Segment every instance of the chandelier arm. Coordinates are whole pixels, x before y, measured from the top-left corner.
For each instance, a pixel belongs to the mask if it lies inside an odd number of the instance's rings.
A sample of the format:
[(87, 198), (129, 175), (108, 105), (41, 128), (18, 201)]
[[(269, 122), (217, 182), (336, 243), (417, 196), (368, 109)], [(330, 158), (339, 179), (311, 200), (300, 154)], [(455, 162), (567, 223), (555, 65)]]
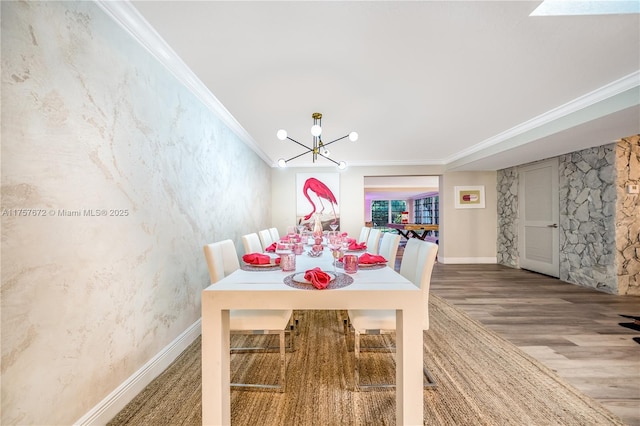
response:
[(306, 152), (312, 152), (313, 150), (313, 148), (311, 148), (295, 140), (290, 137), (287, 136), (287, 139), (303, 147), (309, 151)]
[(339, 166), (341, 164), (336, 161), (320, 153), (318, 153), (318, 155), (330, 161)]
[(337, 142), (348, 137), (350, 135), (346, 135), (342, 137), (341, 137), (330, 142), (324, 143), (323, 141), (323, 145), (326, 146), (331, 144), (335, 142)]
[(287, 162), (300, 157), (310, 152), (314, 152), (312, 151), (314, 150), (310, 149), (309, 150), (300, 154), (290, 158), (284, 161)]

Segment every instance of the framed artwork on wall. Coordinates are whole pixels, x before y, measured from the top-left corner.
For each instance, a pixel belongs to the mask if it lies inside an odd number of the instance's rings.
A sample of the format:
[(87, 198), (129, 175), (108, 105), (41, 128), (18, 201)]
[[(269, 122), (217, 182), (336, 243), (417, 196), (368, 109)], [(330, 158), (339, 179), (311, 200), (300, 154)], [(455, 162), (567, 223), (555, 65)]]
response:
[(306, 225), (311, 229), (315, 220), (314, 214), (319, 214), (323, 225), (323, 229), (329, 230), (331, 225), (339, 225), (340, 221), (339, 208), (339, 173), (298, 173), (296, 176), (296, 225)]
[(484, 186), (454, 186), (454, 191), (455, 209), (471, 208), (485, 208), (485, 197)]

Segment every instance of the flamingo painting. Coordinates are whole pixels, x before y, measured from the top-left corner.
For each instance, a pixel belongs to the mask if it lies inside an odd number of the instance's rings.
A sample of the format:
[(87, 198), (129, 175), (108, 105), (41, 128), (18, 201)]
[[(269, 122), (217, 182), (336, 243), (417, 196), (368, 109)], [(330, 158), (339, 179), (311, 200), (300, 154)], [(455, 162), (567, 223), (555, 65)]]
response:
[(303, 218), (307, 220), (316, 212), (317, 208), (309, 194), (310, 190), (317, 196), (321, 206), (319, 213), (323, 213), (325, 209), (323, 199), (328, 201), (331, 205), (334, 218), (333, 223), (337, 223), (337, 217), (334, 206), (338, 204), (336, 198), (331, 190), (321, 181), (313, 177), (306, 179), (302, 190), (304, 195), (312, 206), (312, 211)]

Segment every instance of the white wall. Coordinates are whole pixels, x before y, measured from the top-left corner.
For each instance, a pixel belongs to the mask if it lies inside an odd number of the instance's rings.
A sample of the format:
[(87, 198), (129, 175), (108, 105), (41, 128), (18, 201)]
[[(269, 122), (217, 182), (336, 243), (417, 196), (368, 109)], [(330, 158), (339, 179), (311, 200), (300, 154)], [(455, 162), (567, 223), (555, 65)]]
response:
[[(73, 424), (200, 318), (200, 294), (210, 282), (201, 247), (206, 243), (229, 237), (238, 243), (242, 232), (271, 225), (271, 169), (192, 94), (92, 2), (2, 2), (2, 77), (2, 271), (1, 305), (2, 395), (0, 424), (41, 425)], [(106, 210), (106, 216), (87, 216), (84, 210)], [(79, 212), (77, 216), (64, 216), (61, 211)], [(111, 210), (121, 210), (122, 216), (111, 216)]]
[[(440, 215), (441, 225), (439, 261), (450, 263), (495, 263), (496, 259), (497, 220), (496, 211), (496, 172), (445, 173), (441, 166), (390, 166), (388, 167), (350, 167), (340, 172), (335, 167), (321, 168), (300, 168), (272, 169), (272, 201), (273, 223), (281, 232), (288, 225), (294, 224), (296, 219), (295, 191), (296, 173), (316, 173), (338, 172), (340, 176), (340, 211), (341, 229), (356, 237), (367, 218), (365, 210), (364, 191), (364, 176), (441, 175), (440, 203), (441, 209)], [(453, 189), (454, 185), (485, 185), (486, 209), (476, 209), (454, 210), (453, 205)], [(445, 227), (443, 222), (447, 222), (449, 226)]]

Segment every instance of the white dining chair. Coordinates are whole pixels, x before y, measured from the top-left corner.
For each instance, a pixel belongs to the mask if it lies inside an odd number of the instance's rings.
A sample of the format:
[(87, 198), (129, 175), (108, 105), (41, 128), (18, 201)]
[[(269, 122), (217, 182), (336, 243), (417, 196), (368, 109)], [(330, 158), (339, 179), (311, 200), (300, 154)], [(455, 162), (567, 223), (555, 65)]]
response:
[(366, 244), (367, 248), (366, 251), (372, 254), (378, 254), (378, 250), (379, 242), (381, 235), (380, 229), (375, 228), (371, 228), (368, 236)]
[(259, 237), (257, 233), (251, 233), (242, 236), (242, 240), (244, 248), (245, 254), (252, 253), (262, 253), (264, 250), (260, 241)]
[(272, 242), (275, 242), (280, 240), (280, 237), (278, 229), (274, 227), (268, 229), (271, 236)]
[[(413, 238), (407, 242), (401, 263), (401, 275), (422, 289), (423, 309), (422, 327), (424, 331), (429, 329), (429, 312), (428, 305), (431, 276), (438, 249), (436, 244)], [(354, 331), (354, 352), (355, 358), (354, 381), (356, 391), (394, 387), (394, 384), (379, 384), (361, 385), (360, 380), (360, 355), (363, 351), (360, 346), (360, 335), (365, 334), (389, 334), (396, 331), (396, 312), (392, 310), (348, 310), (350, 326)], [(424, 367), (424, 373), (427, 379), (426, 387), (435, 387), (435, 382), (429, 371)], [(393, 350), (395, 348), (386, 348)]]
[(369, 236), (370, 230), (371, 228), (364, 226), (361, 229), (361, 231), (357, 241), (359, 243), (366, 243)]
[[(280, 375), (278, 385), (247, 383), (231, 383), (231, 386), (239, 388), (250, 388), (273, 389), (284, 393), (286, 384), (286, 357), (285, 334), (290, 328), (292, 310), (232, 310), (230, 312), (230, 334), (279, 334)], [(225, 240), (205, 245), (204, 252), (207, 263), (212, 285), (239, 268), (239, 261), (233, 240)], [(266, 348), (246, 348), (232, 348), (232, 352), (262, 351)], [(290, 349), (294, 351), (294, 333), (288, 333), (290, 337)]]
[(378, 255), (383, 256), (389, 262), (389, 266), (395, 269), (396, 256), (401, 238), (400, 234), (395, 234), (387, 232), (383, 234), (380, 243), (378, 253)]
[(258, 232), (259, 238), (262, 245), (264, 252), (275, 240), (273, 240), (271, 233), (269, 229), (263, 229)]

